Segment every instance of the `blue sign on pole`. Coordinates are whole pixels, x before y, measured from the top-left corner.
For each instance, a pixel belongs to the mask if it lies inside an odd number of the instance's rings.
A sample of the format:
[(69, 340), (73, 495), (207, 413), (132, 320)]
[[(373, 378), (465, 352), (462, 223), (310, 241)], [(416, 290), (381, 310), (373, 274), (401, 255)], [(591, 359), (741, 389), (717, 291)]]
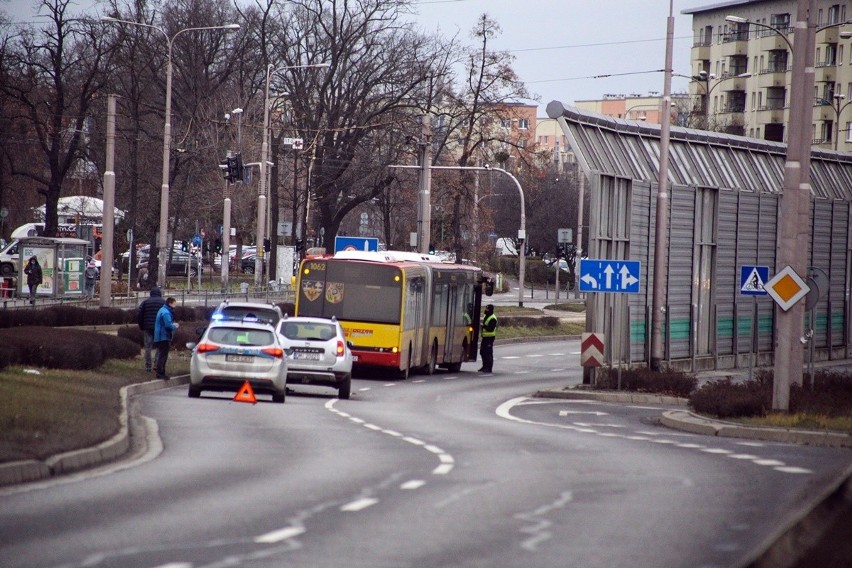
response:
[(378, 238), (360, 237), (351, 237), (337, 236), (335, 239), (334, 253), (345, 250), (370, 251), (378, 251)]
[(743, 265), (741, 267), (740, 290), (740, 295), (761, 296), (769, 295), (764, 285), (769, 279), (769, 266), (757, 266)]
[(579, 291), (584, 292), (639, 293), (640, 289), (639, 285), (640, 281), (641, 266), (639, 261), (595, 259), (580, 259), (580, 266)]

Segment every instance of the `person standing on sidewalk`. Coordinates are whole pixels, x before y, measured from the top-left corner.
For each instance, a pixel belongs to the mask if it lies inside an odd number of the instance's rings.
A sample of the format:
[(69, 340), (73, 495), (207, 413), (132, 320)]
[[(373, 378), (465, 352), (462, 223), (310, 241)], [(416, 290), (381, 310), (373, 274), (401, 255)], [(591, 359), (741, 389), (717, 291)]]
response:
[(27, 284), (29, 288), (29, 299), (31, 304), (34, 305), (38, 287), (43, 281), (43, 272), (36, 256), (31, 256), (24, 270), (27, 277)]
[(84, 271), (84, 295), (88, 298), (94, 298), (96, 283), (98, 276), (98, 272), (94, 260), (88, 262), (87, 268)]
[(166, 375), (166, 365), (171, 343), (173, 339), (174, 332), (178, 327), (178, 323), (174, 322), (173, 310), (176, 305), (176, 299), (173, 297), (168, 297), (165, 303), (157, 313), (154, 332), (154, 343), (156, 347), (156, 360), (155, 364), (156, 378), (159, 379), (168, 380), (170, 377)]
[(480, 349), (480, 353), (482, 360), (482, 366), (478, 371), (485, 373), (492, 373), (493, 369), (493, 347), (496, 336), (496, 331), (498, 323), (493, 304), (488, 304), (485, 309), (481, 335), (482, 339)]
[(143, 333), (145, 353), (144, 358), (146, 371), (150, 372), (152, 369), (152, 351), (154, 340), (155, 325), (157, 314), (166, 302), (159, 287), (155, 287), (151, 289), (149, 298), (145, 299), (139, 306), (137, 312), (137, 323), (139, 328)]

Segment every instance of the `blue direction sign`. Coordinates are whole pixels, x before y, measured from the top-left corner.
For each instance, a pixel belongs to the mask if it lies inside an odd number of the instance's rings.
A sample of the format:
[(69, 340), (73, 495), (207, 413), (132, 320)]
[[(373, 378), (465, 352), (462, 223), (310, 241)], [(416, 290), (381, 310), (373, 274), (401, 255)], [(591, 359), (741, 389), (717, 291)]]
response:
[(579, 288), (581, 292), (604, 292), (627, 293), (639, 293), (640, 273), (640, 261), (593, 259), (580, 259), (580, 268)]
[(351, 237), (337, 236), (335, 239), (334, 253), (345, 250), (372, 251), (378, 251), (378, 238), (360, 237)]
[(769, 281), (769, 266), (757, 266), (743, 265), (741, 267), (740, 290), (740, 295), (761, 296), (769, 295), (764, 285)]

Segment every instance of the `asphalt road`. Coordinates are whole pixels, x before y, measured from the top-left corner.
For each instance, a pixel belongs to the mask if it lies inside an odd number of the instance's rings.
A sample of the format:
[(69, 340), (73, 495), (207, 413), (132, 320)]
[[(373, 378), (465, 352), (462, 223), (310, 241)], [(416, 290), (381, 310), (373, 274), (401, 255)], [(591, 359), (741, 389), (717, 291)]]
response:
[(241, 566), (356, 567), (701, 567), (734, 566), (850, 463), (850, 451), (701, 436), (668, 430), (658, 424), (663, 407), (529, 398), (534, 391), (579, 383), (578, 341), (498, 346), (494, 376), (479, 375), (471, 363), (461, 373), (415, 376), (404, 382), (378, 378), (356, 378), (351, 401), (337, 400), (331, 389), (297, 387), (285, 404), (232, 402), (232, 395), (211, 393), (189, 400), (184, 386), (141, 396), (142, 408), (159, 430), (146, 451), (133, 461), (54, 481), (0, 490), (0, 567), (157, 567), (180, 568)]

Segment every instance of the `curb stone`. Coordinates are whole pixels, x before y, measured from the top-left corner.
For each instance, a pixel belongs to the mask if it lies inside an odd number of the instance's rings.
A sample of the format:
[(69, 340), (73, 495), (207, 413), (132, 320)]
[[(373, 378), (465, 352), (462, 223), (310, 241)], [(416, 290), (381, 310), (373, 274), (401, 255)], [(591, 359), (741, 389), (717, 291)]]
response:
[(135, 395), (186, 384), (190, 381), (188, 375), (173, 377), (169, 381), (155, 380), (122, 387), (120, 393), (119, 431), (109, 439), (92, 447), (57, 454), (44, 460), (25, 460), (0, 464), (0, 487), (22, 483), (38, 481), (103, 464), (116, 459), (127, 453), (130, 448), (130, 433), (128, 425), (128, 402), (130, 397)]

